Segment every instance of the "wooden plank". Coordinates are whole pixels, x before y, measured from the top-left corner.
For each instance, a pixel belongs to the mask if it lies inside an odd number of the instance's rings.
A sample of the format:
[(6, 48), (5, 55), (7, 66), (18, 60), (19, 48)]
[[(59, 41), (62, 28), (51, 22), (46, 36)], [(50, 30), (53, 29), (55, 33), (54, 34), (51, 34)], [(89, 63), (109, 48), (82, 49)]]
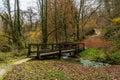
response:
[[(39, 53), (47, 53), (57, 51), (59, 50), (39, 50)], [(37, 49), (36, 51), (31, 51), (31, 53), (37, 53)]]
[[(44, 56), (48, 55), (57, 54), (59, 53), (59, 51), (53, 51), (55, 52), (51, 52), (41, 53), (40, 56)], [(70, 49), (72, 50), (63, 50), (60, 52), (64, 53), (75, 51), (75, 49)]]
[(41, 45), (58, 45), (60, 44), (52, 43), (46, 44), (42, 43), (44, 44), (40, 43), (41, 44), (37, 43), (39, 44), (35, 43), (31, 44), (33, 43), (29, 44), (30, 45), (34, 46)]
[(67, 52), (65, 53), (70, 52), (76, 51), (75, 50), (75, 49), (72, 49), (68, 50), (63, 50), (60, 52), (64, 53)]
[(29, 53), (37, 53), (37, 51), (32, 51)]
[(48, 55), (57, 54), (60, 52), (58, 51), (54, 51), (56, 52), (51, 52), (45, 53), (41, 53), (40, 56), (44, 56)]

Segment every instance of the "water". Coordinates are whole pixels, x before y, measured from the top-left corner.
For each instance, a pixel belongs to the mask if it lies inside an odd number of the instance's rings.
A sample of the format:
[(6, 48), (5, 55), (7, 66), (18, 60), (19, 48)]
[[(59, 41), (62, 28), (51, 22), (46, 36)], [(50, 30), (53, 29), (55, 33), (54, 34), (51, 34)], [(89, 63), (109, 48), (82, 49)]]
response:
[(67, 60), (70, 59), (70, 55), (67, 53), (63, 55), (62, 54), (61, 59)]
[(99, 67), (106, 66), (110, 66), (110, 64), (101, 62), (96, 62), (88, 60), (83, 60), (81, 57), (80, 62), (80, 64), (84, 66), (90, 66)]
[(67, 61), (79, 64), (85, 66), (90, 67), (88, 66), (99, 67), (106, 66), (110, 66), (110, 64), (101, 62), (96, 62), (88, 60), (85, 60), (81, 58), (73, 58), (69, 56), (71, 55), (67, 54), (65, 54), (60, 58), (66, 60)]

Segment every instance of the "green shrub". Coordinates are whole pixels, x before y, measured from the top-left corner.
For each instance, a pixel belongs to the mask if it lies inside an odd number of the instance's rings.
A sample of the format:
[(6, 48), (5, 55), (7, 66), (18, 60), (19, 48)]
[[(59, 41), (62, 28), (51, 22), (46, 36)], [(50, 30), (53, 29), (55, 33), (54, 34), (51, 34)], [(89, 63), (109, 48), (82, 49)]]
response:
[(106, 50), (106, 55), (107, 53), (105, 62), (112, 64), (120, 64), (120, 25), (116, 25), (116, 26), (107, 27), (106, 30), (104, 37), (110, 41), (115, 45), (115, 49), (113, 49), (113, 51), (108, 50), (107, 52)]
[[(5, 52), (11, 51), (10, 50), (10, 48), (5, 45), (8, 44), (8, 40), (4, 37), (0, 36), (0, 51)], [(0, 34), (1, 36), (1, 32)]]
[(0, 63), (2, 60), (2, 62), (11, 60), (19, 58), (26, 56), (26, 52), (27, 54), (26, 50), (20, 50), (22, 51), (15, 50), (11, 52), (0, 52)]
[(119, 65), (120, 65), (120, 51), (116, 51), (118, 52), (112, 53), (107, 55), (106, 58), (105, 62), (110, 64)]
[(19, 57), (25, 55), (26, 55), (27, 52), (26, 49), (19, 49), (16, 45), (12, 44), (14, 45), (7, 45), (7, 47), (9, 47), (11, 51), (11, 53), (12, 53), (14, 57)]
[(27, 51), (28, 50), (24, 49), (20, 51), (19, 50), (13, 51), (12, 51), (14, 56), (16, 57), (20, 57), (28, 55), (27, 54), (26, 55)]
[(5, 59), (5, 55), (1, 53), (0, 54), (0, 61), (4, 61)]
[(104, 37), (109, 40), (115, 45), (119, 48), (120, 48), (120, 25), (116, 25), (116, 26), (107, 27), (105, 33)]
[(0, 61), (6, 61), (11, 59), (12, 57), (13, 59), (13, 54), (9, 52), (4, 53), (6, 52), (2, 53), (4, 52), (0, 52)]
[(84, 59), (86, 59), (94, 61), (104, 61), (105, 59), (105, 55), (103, 51), (101, 50), (96, 49), (94, 48), (90, 48), (92, 49), (88, 49), (80, 53), (80, 56)]
[(98, 62), (102, 62), (111, 64), (116, 65), (120, 65), (120, 51), (112, 52), (106, 51), (108, 52), (103, 52), (103, 51), (93, 48), (89, 49), (88, 49), (80, 53), (80, 56), (84, 59)]

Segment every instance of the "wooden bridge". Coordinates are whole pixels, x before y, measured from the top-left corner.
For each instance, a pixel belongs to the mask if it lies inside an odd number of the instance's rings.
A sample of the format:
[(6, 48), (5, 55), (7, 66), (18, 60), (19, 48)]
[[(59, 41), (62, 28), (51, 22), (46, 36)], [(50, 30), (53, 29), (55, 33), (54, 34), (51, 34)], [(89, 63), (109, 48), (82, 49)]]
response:
[(28, 47), (28, 52), (27, 57), (35, 56), (37, 59), (42, 59), (42, 57), (43, 57), (50, 56), (48, 57), (53, 56), (58, 56), (59, 59), (63, 53), (70, 53), (71, 56), (76, 56), (83, 50), (84, 50), (85, 45), (83, 44), (85, 43), (76, 43), (66, 42), (62, 42), (64, 43), (55, 44), (51, 43), (53, 44), (29, 44)]

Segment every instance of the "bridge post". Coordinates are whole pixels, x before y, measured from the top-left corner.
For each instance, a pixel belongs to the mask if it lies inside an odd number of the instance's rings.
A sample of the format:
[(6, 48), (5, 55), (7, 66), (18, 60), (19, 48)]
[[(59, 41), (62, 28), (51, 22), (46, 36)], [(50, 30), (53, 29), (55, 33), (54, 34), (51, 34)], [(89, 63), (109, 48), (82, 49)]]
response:
[(27, 56), (28, 58), (31, 54), (31, 46), (32, 45), (28, 44), (28, 51)]
[(51, 44), (52, 48), (53, 51), (54, 49), (54, 44)]
[(78, 55), (78, 46), (79, 45), (75, 44), (75, 48), (74, 57)]
[(35, 58), (40, 59), (39, 48), (39, 43), (37, 46), (37, 57)]
[(61, 46), (62, 45), (58, 44), (59, 48), (59, 53), (58, 56), (60, 60), (61, 57)]

